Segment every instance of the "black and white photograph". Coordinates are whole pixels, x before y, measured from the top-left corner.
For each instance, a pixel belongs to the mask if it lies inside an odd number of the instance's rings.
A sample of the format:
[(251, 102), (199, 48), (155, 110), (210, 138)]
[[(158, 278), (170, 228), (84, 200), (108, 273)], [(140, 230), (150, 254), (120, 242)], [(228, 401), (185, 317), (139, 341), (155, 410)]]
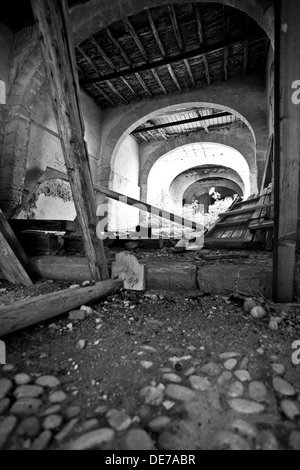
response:
[(300, 0), (7, 0), (1, 2), (0, 26), (0, 451), (49, 451), (100, 450), (97, 465), (135, 468), (204, 465), (200, 451), (273, 451), (300, 450)]

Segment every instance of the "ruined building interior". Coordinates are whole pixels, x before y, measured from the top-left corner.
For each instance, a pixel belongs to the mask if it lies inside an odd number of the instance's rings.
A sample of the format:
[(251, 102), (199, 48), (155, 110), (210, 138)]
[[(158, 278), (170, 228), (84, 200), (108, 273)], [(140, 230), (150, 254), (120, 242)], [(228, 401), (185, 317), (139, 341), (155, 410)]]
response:
[(0, 19), (0, 449), (137, 451), (260, 450), (300, 450), (300, 265), (299, 261), (300, 61), (300, 3), (296, 0), (64, 0), (10, 0)]

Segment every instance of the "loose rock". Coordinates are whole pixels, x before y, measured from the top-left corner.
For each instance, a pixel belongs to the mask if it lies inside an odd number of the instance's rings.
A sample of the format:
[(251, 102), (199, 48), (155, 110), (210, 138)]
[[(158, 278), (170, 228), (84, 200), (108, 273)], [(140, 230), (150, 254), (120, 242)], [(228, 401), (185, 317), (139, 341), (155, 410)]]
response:
[(271, 366), (274, 373), (279, 375), (283, 375), (285, 371), (285, 368), (283, 364), (277, 363), (272, 363), (272, 365)]
[(69, 313), (68, 317), (70, 320), (77, 321), (81, 321), (85, 320), (87, 313), (83, 310), (74, 310), (70, 312)]
[(1, 399), (5, 398), (8, 393), (9, 393), (13, 386), (13, 385), (12, 381), (6, 378), (1, 378), (0, 381), (0, 399)]
[(57, 405), (54, 405), (48, 408), (44, 411), (43, 416), (48, 416), (52, 414), (57, 414), (61, 409), (62, 408), (60, 404), (55, 404)]
[(251, 379), (249, 372), (246, 370), (239, 370), (234, 372), (234, 375), (239, 381), (243, 382), (250, 381)]
[(43, 392), (43, 388), (37, 385), (20, 385), (22, 386), (17, 387), (15, 391), (14, 390), (14, 395), (17, 399), (24, 398), (38, 398)]
[(237, 360), (233, 358), (232, 359), (228, 359), (224, 364), (225, 369), (231, 371), (236, 366), (237, 362)]
[(49, 399), (50, 402), (53, 403), (60, 403), (64, 401), (67, 397), (67, 396), (63, 391), (59, 390), (50, 394)]
[(103, 444), (109, 442), (113, 439), (114, 435), (114, 431), (109, 428), (102, 428), (97, 430), (87, 433), (80, 437), (76, 439), (68, 445), (68, 450), (87, 450), (95, 448), (99, 448)]
[(273, 377), (273, 386), (276, 392), (281, 395), (286, 396), (294, 396), (295, 394), (296, 393), (294, 388), (288, 382), (283, 379), (279, 377), (275, 377), (274, 379)]
[(9, 438), (13, 432), (17, 424), (18, 419), (14, 416), (9, 416), (2, 421), (0, 425), (0, 449), (2, 449), (5, 445)]
[[(79, 406), (73, 405), (75, 406), (71, 406), (66, 409), (65, 414), (67, 419), (71, 419), (77, 417), (81, 412), (81, 408)], [(97, 409), (96, 408), (95, 413), (97, 413)], [(106, 410), (107, 412), (107, 408), (106, 406)]]
[(149, 429), (153, 432), (159, 433), (160, 432), (171, 422), (171, 419), (169, 417), (165, 416), (158, 416), (158, 417), (154, 419), (150, 422), (148, 424)]
[(211, 384), (207, 378), (195, 375), (192, 376), (188, 378), (191, 386), (193, 390), (197, 390), (202, 391), (208, 390), (211, 388)]
[(155, 447), (153, 442), (149, 435), (148, 436), (147, 432), (142, 429), (133, 429), (128, 432), (125, 441), (126, 450), (155, 450)]
[(193, 391), (186, 387), (180, 385), (174, 384), (168, 384), (165, 391), (167, 396), (172, 399), (183, 401), (187, 401), (192, 399), (195, 397), (195, 393)]
[(41, 427), (40, 423), (37, 417), (33, 416), (29, 417), (28, 417), (23, 420), (22, 421), (19, 426), (17, 432), (18, 435), (27, 438), (33, 438), (37, 436), (39, 434)]
[(251, 298), (246, 298), (244, 302), (244, 311), (248, 313), (252, 311), (251, 310), (257, 306), (257, 302), (253, 301), (255, 300)]
[(267, 390), (265, 386), (262, 382), (256, 381), (254, 381), (249, 383), (249, 395), (250, 399), (251, 399), (258, 402), (262, 402), (266, 401), (267, 397)]
[(278, 450), (278, 443), (276, 438), (273, 433), (269, 430), (262, 430), (258, 435), (256, 443), (256, 450), (270, 450), (268, 451)]
[(66, 424), (66, 426), (62, 428), (60, 432), (55, 435), (55, 440), (59, 443), (60, 443), (68, 437), (68, 436), (73, 430), (77, 424), (79, 419), (77, 418), (75, 418), (70, 421), (70, 422)]
[(40, 399), (34, 398), (22, 398), (15, 402), (11, 408), (10, 411), (11, 414), (20, 415), (31, 415), (37, 413), (42, 403)]
[(207, 375), (211, 377), (213, 377), (219, 375), (222, 370), (221, 366), (220, 365), (213, 362), (209, 362), (211, 363), (208, 363), (204, 366), (201, 369), (202, 372)]
[(42, 432), (39, 437), (35, 440), (30, 448), (30, 450), (43, 450), (47, 447), (50, 442), (52, 438), (52, 434), (50, 430), (46, 430)]
[(229, 431), (222, 431), (218, 433), (215, 439), (215, 442), (214, 447), (221, 450), (251, 450), (250, 444), (243, 438)]
[(300, 431), (295, 431), (295, 430), (291, 432), (289, 439), (289, 443), (290, 447), (294, 450), (300, 450)]
[(46, 417), (43, 423), (43, 425), (44, 429), (49, 430), (55, 430), (59, 428), (61, 426), (62, 422), (62, 418), (61, 416), (57, 414), (53, 414)]
[(165, 388), (163, 384), (159, 384), (157, 387), (149, 386), (144, 387), (140, 392), (140, 396), (145, 399), (145, 403), (156, 406), (159, 406), (162, 402), (164, 398), (164, 392)]
[(181, 377), (176, 374), (172, 373), (166, 373), (163, 375), (163, 379), (167, 381), (169, 381), (175, 383), (180, 383), (182, 381)]
[(221, 360), (225, 360), (235, 358), (240, 356), (242, 354), (235, 352), (223, 352), (225, 353), (221, 353), (219, 356)]
[(20, 373), (14, 376), (14, 380), (17, 385), (26, 385), (31, 382), (31, 378), (28, 374), (22, 373)]
[(281, 401), (281, 408), (284, 414), (287, 418), (291, 420), (294, 420), (300, 415), (298, 405), (294, 402), (290, 400), (285, 399)]
[(106, 415), (106, 416), (111, 427), (118, 431), (122, 431), (126, 430), (130, 426), (132, 421), (130, 416), (128, 416), (124, 410), (110, 409)]
[(10, 405), (10, 400), (9, 398), (5, 398), (0, 401), (0, 415), (3, 414), (9, 409)]
[(267, 314), (264, 308), (260, 306), (255, 306), (257, 307), (252, 308), (250, 312), (250, 315), (255, 319), (259, 319), (264, 318)]
[(60, 385), (60, 381), (55, 377), (50, 375), (45, 375), (40, 377), (34, 382), (38, 385), (49, 388), (54, 388)]
[(238, 381), (234, 381), (230, 386), (227, 393), (228, 393), (229, 396), (233, 398), (237, 398), (243, 396), (244, 391), (244, 387), (242, 383)]
[(252, 401), (240, 398), (235, 398), (230, 401), (230, 405), (232, 409), (240, 413), (249, 414), (254, 414), (263, 412), (265, 408), (263, 405)]
[(256, 427), (252, 424), (241, 419), (235, 419), (231, 424), (231, 426), (234, 430), (247, 437), (255, 438), (257, 434), (257, 432)]

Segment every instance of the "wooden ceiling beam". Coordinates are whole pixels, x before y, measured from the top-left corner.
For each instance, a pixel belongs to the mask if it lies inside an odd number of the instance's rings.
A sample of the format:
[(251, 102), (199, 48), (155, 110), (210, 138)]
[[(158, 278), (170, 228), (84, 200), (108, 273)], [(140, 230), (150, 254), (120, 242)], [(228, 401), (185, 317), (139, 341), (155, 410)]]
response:
[[(91, 85), (93, 85), (93, 86), (101, 95), (105, 99), (113, 106), (116, 106), (116, 103), (107, 95), (105, 91), (100, 88), (96, 83), (95, 83)], [(89, 77), (89, 75), (84, 73), (82, 69), (77, 65), (77, 68), (84, 77)], [(99, 105), (102, 110), (102, 107), (100, 103), (98, 102), (97, 101), (98, 107)]]
[[(199, 40), (200, 46), (203, 46), (204, 44), (203, 32), (201, 16), (200, 9), (198, 4), (195, 4), (194, 7), (196, 13), (197, 27)], [(209, 66), (208, 62), (207, 55), (205, 52), (202, 56), (205, 72), (207, 84), (209, 87), (211, 83)]]
[(135, 134), (137, 133), (149, 131), (171, 127), (194, 122), (201, 122), (222, 117), (231, 116), (231, 113), (227, 112), (221, 112), (223, 113), (219, 113), (206, 116), (200, 116), (196, 118), (192, 118), (166, 123), (155, 125), (156, 126), (144, 127), (143, 129), (139, 128), (135, 129), (131, 134)]
[(172, 5), (168, 5), (168, 9), (172, 25), (173, 30), (178, 46), (179, 50), (182, 52), (184, 48), (183, 43), (179, 29), (175, 9), (173, 3)]
[[(119, 43), (114, 37), (108, 27), (105, 30), (107, 34), (107, 35), (113, 44), (114, 46), (119, 52), (129, 67), (132, 68), (132, 64), (128, 56), (122, 47)], [(151, 92), (142, 78), (140, 74), (136, 72), (134, 74), (144, 90), (152, 99), (153, 96)]]
[[(86, 54), (83, 49), (79, 46), (77, 46), (77, 50), (79, 51), (82, 56), (90, 66), (96, 73), (100, 73), (103, 78), (103, 75), (98, 68), (94, 63)], [(116, 94), (119, 98), (122, 101), (126, 104), (128, 104), (128, 102), (120, 93), (110, 81), (110, 79), (106, 79), (103, 81), (105, 81), (114, 94)], [(89, 80), (88, 78), (87, 83)]]
[[(224, 32), (224, 36), (225, 40), (227, 40), (229, 35), (229, 24), (228, 7), (225, 5), (223, 5), (223, 16)], [(224, 61), (223, 65), (224, 75), (224, 80), (227, 81), (228, 79), (228, 71), (229, 51), (229, 46), (225, 46), (224, 51)]]
[[(123, 21), (124, 26), (127, 31), (132, 37), (141, 53), (146, 62), (149, 63), (150, 61), (148, 55), (137, 34), (128, 17), (123, 17), (122, 21)], [(159, 86), (165, 95), (167, 92), (158, 75), (156, 71), (152, 66), (150, 69)]]
[[(82, 83), (91, 83), (104, 81), (109, 80), (139, 73), (146, 71), (151, 70), (155, 67), (156, 68), (166, 66), (167, 64), (171, 64), (188, 59), (195, 58), (201, 56), (210, 52), (215, 52), (222, 49), (226, 46), (233, 46), (239, 44), (247, 39), (249, 40), (250, 38), (243, 35), (238, 38), (234, 39), (229, 39), (226, 41), (221, 41), (213, 45), (207, 46), (203, 46), (199, 48), (195, 49), (170, 57), (153, 62), (145, 64), (140, 66), (134, 67), (110, 74), (104, 75), (99, 75), (98, 77), (94, 77)], [(261, 38), (251, 38), (252, 41), (262, 39)], [(208, 83), (210, 83), (210, 78), (208, 77)]]
[[(148, 8), (146, 11), (151, 29), (156, 42), (164, 59), (166, 56), (166, 52), (164, 47), (161, 41), (156, 27), (153, 18)], [(167, 63), (167, 67), (170, 75), (175, 85), (179, 91), (182, 91), (174, 71), (171, 65)]]

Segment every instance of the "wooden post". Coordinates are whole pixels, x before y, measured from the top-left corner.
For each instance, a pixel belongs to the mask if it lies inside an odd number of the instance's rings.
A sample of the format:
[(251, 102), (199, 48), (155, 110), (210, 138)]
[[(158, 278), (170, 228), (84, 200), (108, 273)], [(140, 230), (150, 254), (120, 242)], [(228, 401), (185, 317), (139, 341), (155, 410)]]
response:
[(107, 279), (109, 275), (104, 250), (103, 241), (98, 239), (96, 232), (97, 219), (96, 214), (96, 206), (88, 158), (88, 154), (84, 139), (84, 127), (80, 109), (80, 100), (77, 71), (76, 71), (74, 51), (69, 31), (68, 19), (67, 0), (31, 0), (32, 8), (36, 23), (50, 89), (51, 96), (67, 171), (78, 219), (82, 232), (85, 251), (92, 275), (95, 280)]
[(300, 143), (300, 106), (298, 102), (295, 88), (299, 88), (296, 82), (300, 80), (300, 2), (293, 0), (278, 0), (275, 4), (276, 8), (275, 29), (275, 136), (274, 144), (275, 148), (275, 162), (274, 166), (275, 180), (274, 196), (275, 212), (273, 286), (273, 296), (275, 301), (282, 302), (291, 302), (293, 298), (296, 241), (297, 229), (299, 181)]

